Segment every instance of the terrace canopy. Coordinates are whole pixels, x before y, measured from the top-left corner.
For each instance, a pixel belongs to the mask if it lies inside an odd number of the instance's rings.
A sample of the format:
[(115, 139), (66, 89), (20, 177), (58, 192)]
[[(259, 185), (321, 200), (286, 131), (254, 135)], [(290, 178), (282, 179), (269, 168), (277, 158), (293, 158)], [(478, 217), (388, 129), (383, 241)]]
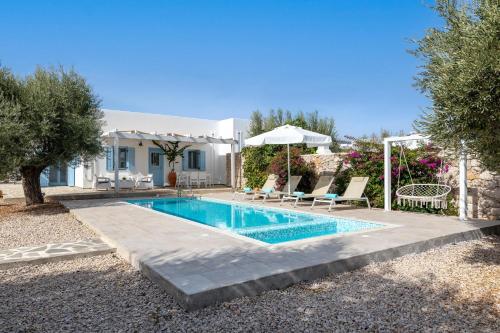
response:
[[(290, 179), (290, 144), (305, 144), (309, 147), (329, 146), (332, 142), (332, 140), (330, 136), (318, 133), (303, 129), (303, 128), (290, 125), (286, 125), (275, 128), (271, 131), (263, 133), (254, 137), (245, 140), (245, 145), (250, 146), (261, 146), (267, 144), (286, 144), (287, 146), (288, 179)], [(290, 184), (288, 181), (288, 192), (290, 195)]]
[[(113, 138), (114, 154), (115, 161), (113, 165), (118, 166), (118, 152), (120, 139), (152, 140), (161, 141), (193, 143), (210, 144), (227, 144), (231, 145), (231, 186), (234, 188), (236, 184), (235, 177), (235, 145), (239, 142), (232, 138), (218, 138), (206, 136), (198, 136), (196, 137), (187, 135), (187, 136), (172, 133), (168, 134), (148, 133), (135, 130), (120, 131), (115, 129), (115, 130), (103, 133), (101, 137), (104, 138)], [(119, 192), (119, 171), (117, 167), (114, 168), (115, 192)]]

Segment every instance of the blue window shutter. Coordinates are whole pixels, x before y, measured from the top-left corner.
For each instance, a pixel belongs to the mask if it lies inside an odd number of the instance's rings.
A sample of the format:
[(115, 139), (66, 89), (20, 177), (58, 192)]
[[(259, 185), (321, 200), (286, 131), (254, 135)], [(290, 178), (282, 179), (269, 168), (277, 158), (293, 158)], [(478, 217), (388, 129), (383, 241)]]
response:
[(205, 151), (200, 151), (200, 171), (206, 171), (206, 156)]
[(188, 150), (184, 150), (183, 154), (182, 165), (182, 170), (184, 171), (188, 170), (188, 152), (189, 152)]
[(49, 186), (49, 181), (48, 177), (49, 173), (49, 169), (51, 167), (49, 167), (45, 169), (44, 169), (41, 174), (40, 177), (40, 185), (41, 187), (45, 187)]
[(73, 162), (69, 164), (67, 168), (67, 185), (72, 187), (75, 186), (75, 162), (74, 164)]
[(113, 154), (114, 156), (113, 147), (105, 147), (106, 159), (106, 170), (109, 171), (113, 171)]
[(127, 169), (133, 171), (135, 170), (135, 148), (131, 147), (128, 147), (127, 150), (128, 150), (127, 155), (128, 160), (127, 161)]

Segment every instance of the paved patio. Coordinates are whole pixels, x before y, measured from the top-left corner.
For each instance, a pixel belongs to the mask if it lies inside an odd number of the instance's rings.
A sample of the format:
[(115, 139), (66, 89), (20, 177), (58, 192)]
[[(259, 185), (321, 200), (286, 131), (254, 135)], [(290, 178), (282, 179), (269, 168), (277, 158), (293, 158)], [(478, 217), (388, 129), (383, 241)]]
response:
[[(42, 191), (46, 196), (57, 195), (70, 195), (84, 193), (90, 193), (94, 191), (93, 189), (85, 189), (77, 187), (63, 186), (53, 186), (51, 187), (43, 187)], [(3, 193), (4, 199), (8, 200), (11, 199), (24, 199), (24, 194), (22, 185), (19, 181), (18, 183), (0, 183), (0, 189)]]
[(89, 240), (82, 240), (73, 242), (57, 243), (52, 243), (44, 245), (22, 247), (4, 250), (0, 250), (0, 270), (19, 266), (41, 264), (45, 263), (91, 256), (106, 254), (116, 251), (100, 239), (91, 239)]
[[(330, 236), (274, 245), (263, 245), (243, 237), (236, 237), (226, 232), (125, 203), (117, 199), (101, 200), (79, 200), (63, 202), (78, 219), (93, 229), (122, 256), (138, 269), (173, 295), (181, 305), (188, 309), (193, 309), (242, 296), (252, 296), (266, 290), (283, 288), (299, 281), (315, 279), (331, 273), (353, 270), (372, 262), (387, 260), (410, 253), (419, 252), (448, 243), (477, 238), (485, 234), (500, 232), (500, 221), (472, 221), (464, 223), (453, 217), (449, 217), (398, 212), (388, 213), (378, 209), (340, 208), (329, 214), (323, 206), (313, 211), (328, 215), (373, 221), (386, 224), (386, 228), (343, 235)], [(206, 196), (227, 200), (231, 199), (231, 193), (219, 193)], [(310, 212), (309, 205), (298, 207), (297, 211)], [(266, 206), (280, 206), (275, 202), (268, 202)]]
[[(107, 191), (66, 186), (53, 186), (49, 187), (43, 187), (42, 191), (47, 199), (56, 201), (67, 200), (102, 199), (112, 198), (147, 197), (171, 195), (176, 195), (179, 189), (168, 187), (160, 187), (148, 190), (142, 190), (138, 189), (130, 190), (120, 190), (118, 194), (112, 189)], [(4, 198), (0, 200), (9, 201), (24, 199), (24, 195), (21, 183), (0, 183), (0, 189), (3, 193)], [(228, 192), (232, 189), (224, 185), (215, 185), (212, 187), (203, 187), (199, 188), (195, 187), (191, 189), (187, 188), (181, 188), (180, 190), (183, 195), (211, 193), (216, 192)]]

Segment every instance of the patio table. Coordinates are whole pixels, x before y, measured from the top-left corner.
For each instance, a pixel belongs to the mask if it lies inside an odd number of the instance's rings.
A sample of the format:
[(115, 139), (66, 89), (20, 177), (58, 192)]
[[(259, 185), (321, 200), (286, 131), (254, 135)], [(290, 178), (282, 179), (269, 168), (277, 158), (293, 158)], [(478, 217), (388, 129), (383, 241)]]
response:
[[(119, 182), (119, 188), (122, 189), (134, 189), (135, 187), (135, 180), (131, 179), (120, 179)], [(115, 187), (114, 180), (112, 180), (111, 183), (113, 188)]]

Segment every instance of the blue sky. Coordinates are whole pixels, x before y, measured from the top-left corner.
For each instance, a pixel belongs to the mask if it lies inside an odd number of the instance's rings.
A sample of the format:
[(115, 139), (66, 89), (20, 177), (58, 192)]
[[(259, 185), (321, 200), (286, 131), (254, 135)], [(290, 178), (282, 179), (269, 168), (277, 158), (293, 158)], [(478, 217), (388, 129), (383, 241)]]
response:
[(412, 85), (418, 62), (406, 51), (412, 47), (409, 39), (421, 37), (427, 28), (439, 25), (440, 21), (429, 8), (428, 0), (380, 1), (256, 1), (26, 1), (3, 2), (0, 14), (0, 62), (20, 75), (28, 74), (38, 65), (61, 65), (74, 68), (87, 78), (107, 108), (208, 118), (248, 117), (251, 111), (278, 108), (307, 111), (318, 110), (320, 114), (334, 117), (340, 134), (360, 135), (379, 131), (381, 127), (395, 131), (411, 129), (411, 123), (429, 103)]

